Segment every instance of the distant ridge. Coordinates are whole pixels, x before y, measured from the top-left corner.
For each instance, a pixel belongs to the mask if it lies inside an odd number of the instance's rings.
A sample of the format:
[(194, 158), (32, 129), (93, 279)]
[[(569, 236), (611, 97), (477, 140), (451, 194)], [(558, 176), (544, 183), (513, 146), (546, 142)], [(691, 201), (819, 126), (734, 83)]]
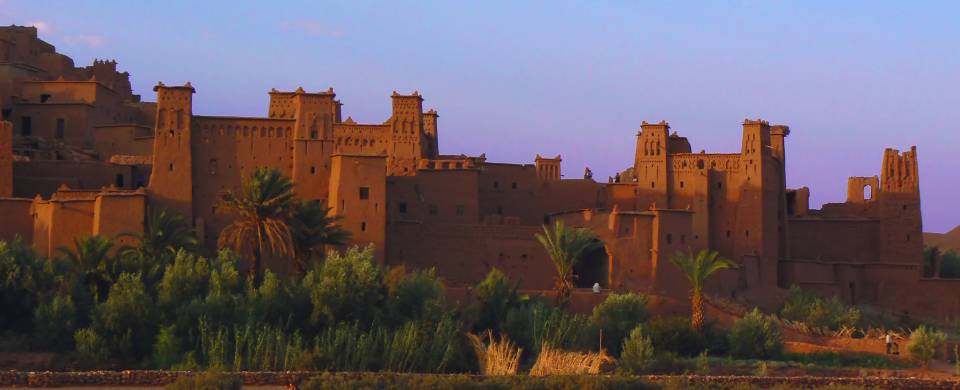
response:
[(936, 246), (942, 249), (953, 249), (960, 252), (960, 225), (959, 225), (946, 233), (923, 233), (923, 240), (925, 245), (930, 246)]

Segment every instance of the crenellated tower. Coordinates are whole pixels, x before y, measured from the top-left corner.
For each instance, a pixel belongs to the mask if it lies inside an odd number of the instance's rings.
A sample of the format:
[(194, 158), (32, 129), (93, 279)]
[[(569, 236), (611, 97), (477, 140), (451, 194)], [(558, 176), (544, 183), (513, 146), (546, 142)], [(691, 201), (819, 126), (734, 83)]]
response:
[(320, 93), (308, 93), (299, 87), (292, 95), (291, 105), (295, 126), (293, 138), (293, 161), (292, 178), (297, 184), (296, 190), (299, 196), (306, 199), (326, 200), (329, 187), (330, 167), (330, 159), (335, 145), (333, 139), (333, 125), (336, 120), (339, 109), (339, 103), (335, 99), (335, 94), (332, 88)]
[(423, 99), (416, 90), (410, 95), (402, 95), (394, 91), (392, 95), (392, 115), (388, 121), (391, 126), (391, 131), (388, 148), (387, 174), (391, 176), (403, 176), (414, 175), (418, 160), (423, 157), (421, 150), (421, 138), (424, 133), (423, 129), (424, 125), (422, 106)]
[(434, 109), (431, 109), (423, 114), (423, 140), (421, 148), (423, 151), (423, 158), (437, 159), (439, 155), (437, 119), (439, 115)]
[[(655, 205), (660, 208), (666, 208), (669, 204), (668, 186), (669, 182), (668, 158), (669, 132), (670, 126), (665, 120), (655, 124), (651, 124), (644, 121), (641, 125), (641, 130), (638, 134), (635, 154), (634, 171), (639, 191), (637, 209), (644, 210)], [(628, 177), (621, 180), (627, 181)]]
[(889, 148), (884, 151), (880, 184), (879, 202), (882, 233), (880, 256), (882, 262), (896, 262), (919, 263), (923, 249), (919, 186), (919, 169), (916, 146), (912, 146), (909, 151), (902, 152)]
[(165, 86), (162, 82), (153, 88), (157, 95), (156, 119), (152, 171), (148, 189), (150, 203), (179, 213), (192, 221), (193, 217), (192, 202), (193, 197), (192, 156), (191, 142), (192, 130), (192, 96), (195, 90), (188, 81), (184, 86)]
[(778, 279), (778, 263), (781, 250), (780, 245), (780, 225), (782, 188), (782, 169), (775, 156), (779, 153), (771, 144), (771, 127), (767, 121), (746, 119), (743, 124), (743, 130), (739, 172), (737, 172), (739, 187), (735, 221), (731, 233), (733, 241), (733, 259), (740, 262), (747, 258), (756, 258), (763, 283), (775, 285)]

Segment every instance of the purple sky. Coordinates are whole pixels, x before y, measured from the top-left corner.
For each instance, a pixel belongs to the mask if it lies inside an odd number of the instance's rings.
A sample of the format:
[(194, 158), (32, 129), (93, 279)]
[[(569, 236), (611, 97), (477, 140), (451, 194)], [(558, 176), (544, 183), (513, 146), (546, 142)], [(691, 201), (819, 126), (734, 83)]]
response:
[(380, 123), (389, 116), (391, 91), (421, 91), (426, 106), (440, 112), (440, 140), (442, 153), (486, 154), (494, 162), (532, 162), (534, 155), (563, 155), (566, 177), (578, 177), (587, 165), (602, 179), (631, 164), (636, 132), (641, 121), (667, 120), (675, 131), (690, 138), (694, 151), (737, 152), (743, 118), (760, 118), (792, 127), (787, 143), (789, 187), (810, 186), (813, 205), (845, 200), (847, 176), (878, 176), (884, 147), (919, 149), (924, 231), (943, 232), (960, 223), (960, 210), (955, 201), (960, 190), (960, 64), (960, 2), (930, 0), (908, 8), (905, 2), (860, 1), (626, 2), (400, 2), (281, 2), (260, 9), (261, 2), (192, 1), (130, 2), (0, 0), (0, 24), (40, 24), (42, 37), (83, 66), (96, 58), (113, 58), (132, 76), (135, 92), (153, 101), (152, 85), (161, 80), (169, 84), (191, 81), (196, 88), (195, 113), (256, 116), (266, 115), (269, 88), (320, 90), (332, 86), (345, 104), (343, 113), (361, 122)]

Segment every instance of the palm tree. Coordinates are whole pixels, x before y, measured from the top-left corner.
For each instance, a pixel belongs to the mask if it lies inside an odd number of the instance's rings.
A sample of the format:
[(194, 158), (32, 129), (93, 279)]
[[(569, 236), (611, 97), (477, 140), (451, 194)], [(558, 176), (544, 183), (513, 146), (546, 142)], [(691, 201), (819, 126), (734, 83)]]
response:
[(218, 246), (222, 248), (232, 248), (236, 253), (250, 261), (250, 273), (254, 278), (254, 284), (259, 285), (263, 259), (267, 256), (291, 256), (295, 254), (294, 236), (289, 219), (295, 205), (294, 184), (277, 170), (272, 168), (260, 167), (249, 178), (243, 182), (239, 193), (228, 191), (222, 194), (219, 204), (219, 209), (228, 213), (234, 214), (238, 217), (219, 234)]
[(712, 274), (717, 271), (733, 267), (736, 264), (731, 260), (720, 256), (717, 251), (700, 250), (695, 257), (691, 250), (687, 253), (681, 252), (677, 252), (669, 261), (675, 265), (682, 271), (691, 284), (691, 293), (692, 313), (691, 324), (693, 329), (699, 332), (702, 328), (704, 321), (703, 287), (706, 279)]
[(137, 246), (123, 246), (122, 253), (135, 250), (148, 257), (155, 259), (168, 254), (174, 256), (179, 249), (195, 250), (198, 246), (198, 241), (195, 232), (188, 221), (180, 214), (161, 208), (149, 208), (143, 233), (122, 233), (117, 237), (129, 237), (137, 242)]
[(350, 238), (350, 233), (340, 227), (337, 223), (340, 217), (330, 215), (330, 208), (324, 208), (321, 202), (314, 200), (296, 202), (291, 219), (295, 255), (295, 266), (298, 272), (304, 272), (308, 262), (316, 250), (323, 245), (342, 245), (348, 242)]
[(111, 273), (113, 264), (110, 252), (113, 248), (113, 243), (108, 237), (96, 235), (92, 236), (79, 237), (74, 240), (74, 249), (62, 245), (56, 249), (63, 255), (63, 259), (69, 263), (71, 267), (78, 270), (77, 275), (82, 283), (87, 286), (94, 297), (105, 298), (112, 280)]
[(545, 224), (543, 228), (544, 234), (536, 234), (536, 238), (543, 246), (555, 266), (557, 274), (556, 287), (556, 299), (558, 305), (564, 306), (568, 303), (573, 284), (572, 277), (574, 266), (583, 254), (597, 248), (601, 245), (593, 231), (582, 228), (567, 228), (562, 221), (557, 221), (551, 230)]

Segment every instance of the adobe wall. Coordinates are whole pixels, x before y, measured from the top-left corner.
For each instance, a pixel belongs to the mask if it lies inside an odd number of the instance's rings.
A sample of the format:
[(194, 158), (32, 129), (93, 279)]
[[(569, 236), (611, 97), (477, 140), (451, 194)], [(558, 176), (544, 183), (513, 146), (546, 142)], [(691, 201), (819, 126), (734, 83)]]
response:
[(12, 241), (15, 237), (19, 236), (23, 238), (24, 242), (31, 243), (33, 239), (33, 220), (30, 214), (30, 210), (32, 203), (32, 199), (18, 198), (0, 198), (0, 215), (4, 217), (4, 222), (0, 224), (0, 241)]
[(790, 218), (789, 222), (790, 226), (790, 237), (791, 257), (795, 259), (849, 262), (873, 262), (879, 259), (880, 220), (870, 219), (828, 218)]
[(109, 160), (112, 155), (122, 155), (151, 156), (153, 147), (153, 128), (136, 124), (118, 124), (116, 125), (107, 125), (95, 126), (93, 136), (94, 138), (93, 147), (101, 160), (105, 161)]
[(474, 285), (483, 279), (494, 266), (508, 275), (524, 289), (541, 290), (553, 289), (554, 283), (554, 269), (542, 246), (535, 238), (535, 234), (543, 232), (539, 226), (499, 225), (426, 224), (416, 222), (395, 221), (388, 225), (387, 244), (387, 265), (403, 264), (407, 267), (421, 269), (435, 268), (448, 286), (465, 286)]
[[(90, 124), (93, 120), (95, 107), (91, 104), (87, 103), (16, 103), (13, 116), (18, 137), (27, 135), (41, 137), (50, 140), (58, 139), (69, 144), (87, 148), (92, 147), (93, 136)], [(63, 119), (64, 125), (63, 138), (57, 138), (57, 119)], [(30, 134), (24, 134), (24, 117), (29, 117), (31, 124)]]
[(386, 161), (384, 157), (340, 155), (333, 155), (331, 162), (331, 172), (329, 194), (329, 205), (335, 215), (341, 217), (340, 224), (343, 228), (351, 232), (351, 245), (375, 245), (375, 258), (383, 265), (386, 254), (386, 221), (387, 209)]
[(388, 220), (409, 220), (427, 223), (476, 224), (480, 221), (480, 211), (478, 191), (480, 171), (476, 169), (462, 169), (430, 170), (420, 169), (416, 176), (392, 176), (387, 178)]
[(540, 182), (534, 165), (484, 163), (479, 180), (479, 205), (481, 218), (493, 215), (515, 217), (519, 218), (520, 223), (526, 225), (541, 225), (544, 216), (539, 210), (536, 196)]
[(31, 198), (39, 194), (44, 197), (49, 197), (62, 185), (79, 189), (97, 189), (111, 186), (130, 189), (134, 186), (134, 167), (118, 165), (94, 161), (73, 161), (37, 160), (35, 161), (15, 161), (14, 166), (14, 197)]
[(144, 190), (127, 193), (106, 193), (98, 195), (94, 202), (94, 217), (92, 223), (92, 234), (113, 238), (115, 247), (136, 244), (131, 237), (119, 237), (120, 234), (129, 233), (142, 234), (144, 230), (144, 225), (146, 214), (146, 200)]
[(13, 150), (12, 146), (13, 134), (13, 130), (12, 123), (5, 121), (0, 121), (0, 197), (13, 197)]
[(57, 248), (61, 246), (73, 247), (75, 238), (92, 235), (95, 204), (95, 200), (91, 199), (75, 200), (60, 200), (52, 199), (48, 201), (35, 200), (31, 212), (34, 220), (33, 247), (39, 256), (57, 256)]

